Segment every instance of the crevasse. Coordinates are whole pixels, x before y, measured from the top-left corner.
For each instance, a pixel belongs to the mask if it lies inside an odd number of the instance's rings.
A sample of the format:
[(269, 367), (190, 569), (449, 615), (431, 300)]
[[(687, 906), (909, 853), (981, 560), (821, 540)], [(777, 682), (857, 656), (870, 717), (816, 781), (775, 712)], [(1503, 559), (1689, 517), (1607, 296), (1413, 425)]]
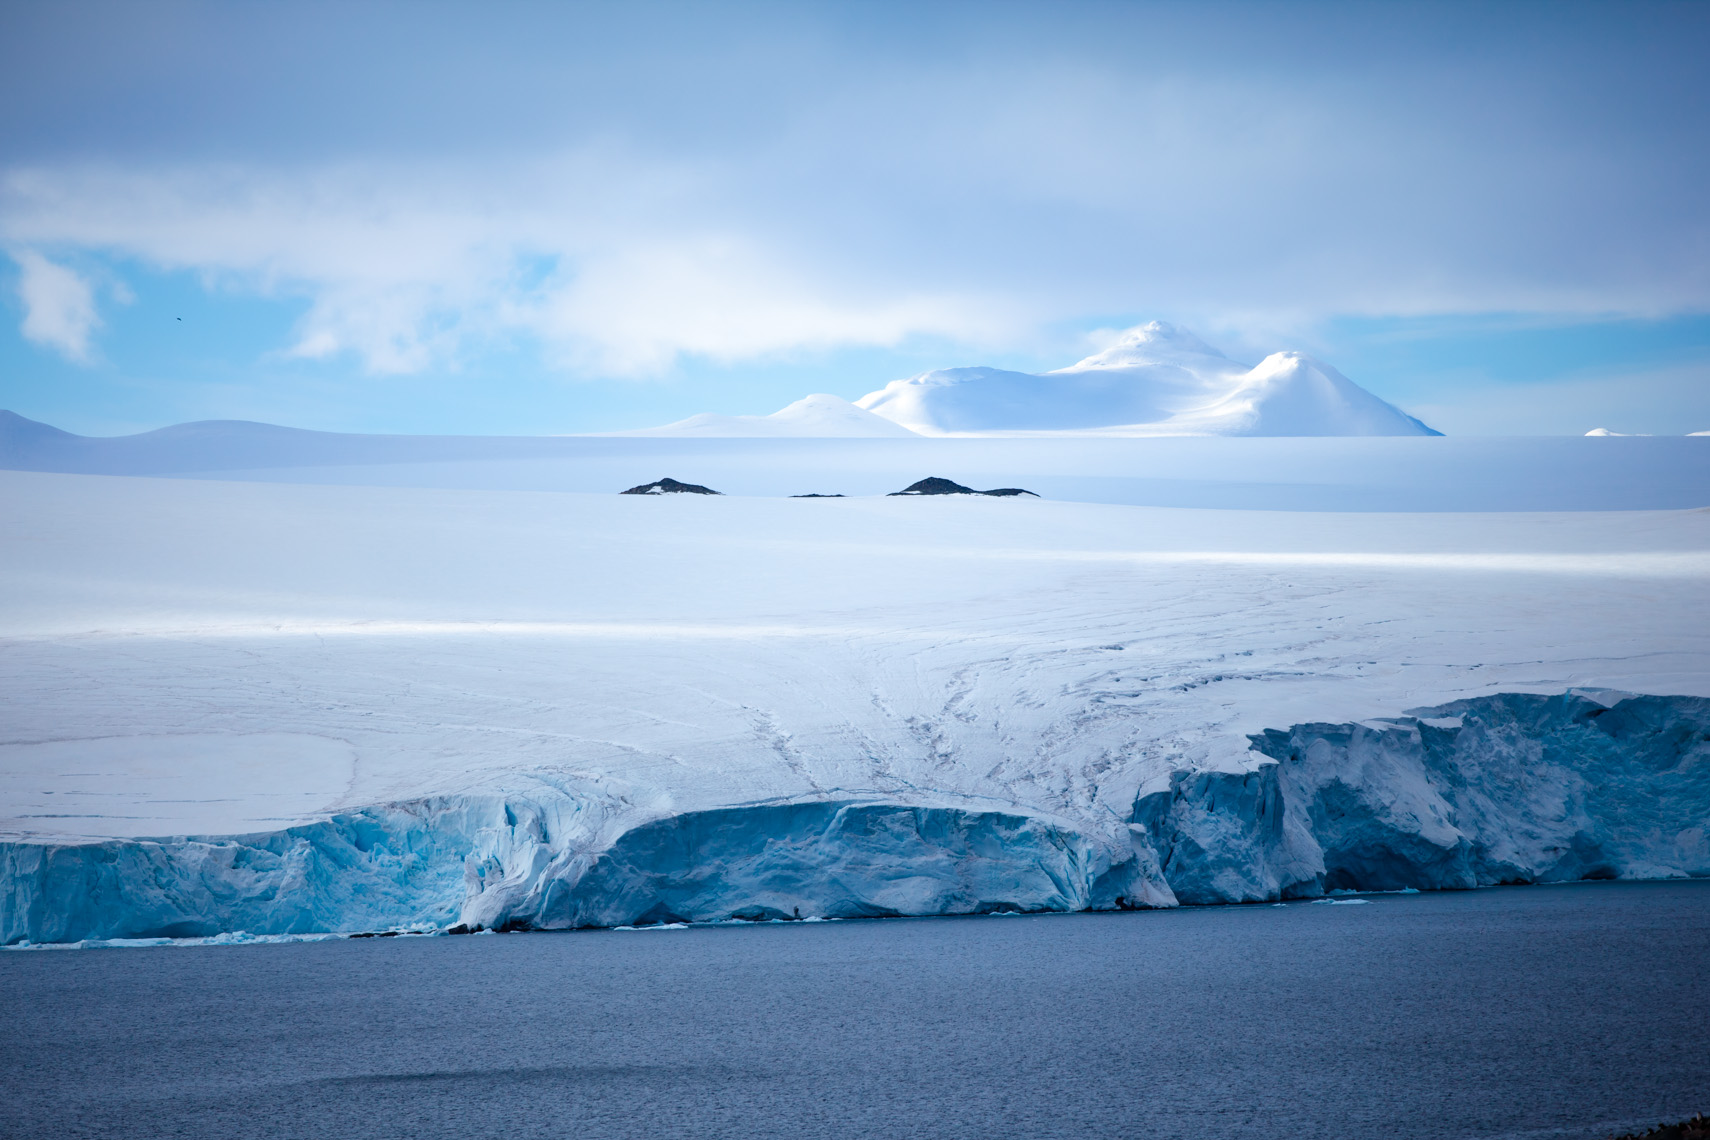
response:
[(1585, 878), (1710, 877), (1710, 699), (1636, 696), (1606, 706), (1587, 697), (1504, 694), (1415, 711), (1407, 717), (1356, 724), (1304, 724), (1256, 735), (1246, 771), (1175, 771), (1140, 790), (1123, 846), (1025, 811), (851, 800), (751, 804), (664, 816), (612, 831), (569, 794), (448, 796), (370, 808), (253, 836), (0, 844), (0, 942), (64, 942), (91, 939), (405, 929), (563, 929), (668, 922), (1053, 911), (1275, 900), (1340, 890), (1436, 889)]

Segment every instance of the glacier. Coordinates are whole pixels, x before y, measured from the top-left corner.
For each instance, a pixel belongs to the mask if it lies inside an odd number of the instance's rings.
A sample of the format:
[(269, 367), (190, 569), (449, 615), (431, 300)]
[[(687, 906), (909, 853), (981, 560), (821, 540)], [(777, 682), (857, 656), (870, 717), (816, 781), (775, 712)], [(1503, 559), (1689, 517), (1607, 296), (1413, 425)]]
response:
[(13, 945), (181, 937), (294, 937), (333, 931), (515, 929), (1163, 906), (1580, 877), (1703, 875), (1703, 702), (1710, 694), (1710, 513), (1703, 510), (1457, 514), (1190, 510), (1024, 498), (620, 496), (647, 468), (603, 494), (246, 482), (0, 471), (0, 941)]
[(261, 836), (60, 844), (0, 843), (0, 944), (381, 930), (549, 930), (703, 922), (949, 915), (1248, 903), (1324, 896), (1325, 892), (1443, 889), (1595, 879), (1710, 878), (1710, 699), (1635, 695), (1604, 704), (1583, 693), (1557, 695), (1496, 694), (1367, 724), (1302, 724), (1253, 737), (1254, 764), (1245, 771), (1178, 770), (1134, 801), (1127, 849), (1038, 817), (974, 808), (828, 800), (748, 805), (665, 816), (626, 829), (602, 847), (574, 798), (453, 797), (367, 809)]

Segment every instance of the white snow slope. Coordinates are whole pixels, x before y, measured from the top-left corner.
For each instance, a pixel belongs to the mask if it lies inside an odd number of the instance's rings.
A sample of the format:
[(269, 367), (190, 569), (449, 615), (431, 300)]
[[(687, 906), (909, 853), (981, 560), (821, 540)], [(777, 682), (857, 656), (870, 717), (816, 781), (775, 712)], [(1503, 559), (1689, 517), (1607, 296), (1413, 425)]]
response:
[(1112, 347), (1071, 366), (1041, 375), (981, 367), (937, 370), (893, 383), (856, 401), (856, 405), (924, 435), (1095, 431), (1101, 434), (1138, 435), (1329, 436), (1437, 435), (1431, 428), (1361, 388), (1328, 365), (1297, 352), (1276, 352), (1252, 367), (1232, 361), (1185, 330), (1159, 321), (1130, 330)]
[(703, 413), (660, 427), (612, 433), (619, 436), (758, 437), (908, 437), (915, 434), (897, 423), (867, 411), (839, 397), (828, 394), (813, 394), (768, 415), (726, 415)]
[[(556, 928), (655, 921), (1162, 905), (1307, 895), (1340, 887), (1453, 886), (1518, 879), (1709, 874), (1710, 512), (1399, 515), (1181, 510), (1017, 499), (765, 499), (316, 486), (0, 472), (0, 942), (463, 926)], [(1407, 709), (1470, 701), (1411, 721)], [(1623, 703), (1615, 690), (1671, 696)]]

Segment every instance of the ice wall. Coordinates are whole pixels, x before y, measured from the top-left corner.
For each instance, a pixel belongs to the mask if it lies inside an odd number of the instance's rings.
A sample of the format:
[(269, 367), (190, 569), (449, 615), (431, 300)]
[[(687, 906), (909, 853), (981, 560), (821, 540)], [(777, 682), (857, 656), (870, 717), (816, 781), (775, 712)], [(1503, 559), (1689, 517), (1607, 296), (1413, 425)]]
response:
[(456, 920), (462, 903), (465, 859), (483, 836), (507, 827), (505, 802), (487, 797), (441, 799), (369, 809), (271, 833), (231, 837), (113, 840), (96, 843), (0, 843), (0, 942), (62, 942), (101, 938), (203, 936), (234, 930), (273, 934), (445, 926)]
[(1584, 696), (1498, 695), (1364, 724), (1305, 724), (1253, 736), (1255, 764), (1245, 772), (1179, 771), (1140, 791), (1124, 842), (1030, 815), (950, 805), (855, 801), (772, 802), (634, 820), (571, 794), (451, 796), (365, 809), (307, 825), (251, 836), (0, 844), (0, 942), (64, 942), (105, 938), (394, 929), (562, 929), (675, 921), (956, 914), (1240, 902), (1310, 896), (1337, 889), (1460, 888), (1511, 882), (1710, 876), (1710, 699), (1636, 696), (1606, 707)]
[(0, 845), (0, 939), (6, 943), (206, 935), (232, 930), (261, 934), (420, 928), (561, 929), (690, 920), (962, 914), (1009, 910), (1069, 910), (1174, 901), (1144, 854), (1095, 843), (1070, 829), (1018, 814), (879, 803), (824, 802), (761, 805), (679, 814), (629, 828), (601, 850), (578, 802), (564, 798), (450, 797), (341, 815), (321, 823), (247, 837)]
[(1251, 737), (1255, 751), (1268, 759), (1245, 773), (1179, 772), (1137, 800), (1134, 816), (1175, 894), (1184, 903), (1227, 903), (1316, 895), (1328, 890), (1454, 889), (1505, 883), (1710, 876), (1710, 699), (1636, 696), (1606, 707), (1586, 697), (1503, 694), (1416, 711), (1414, 716), (1364, 724), (1304, 724)]
[(500, 882), (473, 895), (465, 913), (476, 923), (552, 929), (677, 921), (961, 914), (1113, 907), (1117, 897), (1145, 889), (1133, 882), (1133, 852), (1109, 853), (1072, 830), (1017, 814), (868, 803), (811, 802), (730, 808), (671, 816), (630, 830), (580, 868), (569, 866), (545, 876), (526, 876), (511, 893)]

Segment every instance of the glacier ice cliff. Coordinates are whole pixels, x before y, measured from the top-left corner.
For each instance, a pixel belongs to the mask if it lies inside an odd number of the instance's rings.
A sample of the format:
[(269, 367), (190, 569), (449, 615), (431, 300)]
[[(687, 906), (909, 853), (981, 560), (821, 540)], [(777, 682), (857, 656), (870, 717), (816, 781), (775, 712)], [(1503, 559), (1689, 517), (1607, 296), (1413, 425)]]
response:
[(1143, 789), (1134, 812), (1173, 892), (1184, 903), (1228, 903), (1311, 896), (1334, 890), (1457, 889), (1496, 884), (1710, 876), (1710, 700), (1688, 697), (1632, 696), (1607, 707), (1583, 695), (1543, 696), (1503, 694), (1414, 711), (1414, 716), (1361, 724), (1305, 724), (1252, 737), (1254, 750), (1270, 760), (1244, 772), (1175, 772), (1163, 788)]
[(672, 815), (629, 828), (601, 851), (586, 848), (573, 799), (476, 796), (440, 798), (340, 815), (326, 821), (255, 836), (48, 844), (0, 843), (0, 937), (5, 943), (206, 936), (233, 930), (270, 934), (417, 928), (568, 929), (666, 922), (962, 914), (1113, 907), (1130, 896), (1166, 905), (1174, 900), (1134, 878), (1144, 863), (1128, 851), (1113, 862), (1101, 844), (1062, 826), (1020, 814), (880, 803), (816, 802), (754, 805)]
[(1348, 890), (1436, 889), (1588, 879), (1710, 876), (1710, 699), (1634, 696), (1605, 705), (1589, 697), (1505, 694), (1456, 702), (1385, 721), (1302, 725), (1256, 734), (1245, 771), (1176, 770), (1142, 786), (1120, 836), (1015, 809), (851, 799), (759, 803), (624, 821), (569, 794), (447, 796), (363, 809), (309, 824), (249, 836), (0, 843), (0, 943), (96, 939), (408, 929), (563, 929), (670, 922), (1050, 911), (1262, 901)]

